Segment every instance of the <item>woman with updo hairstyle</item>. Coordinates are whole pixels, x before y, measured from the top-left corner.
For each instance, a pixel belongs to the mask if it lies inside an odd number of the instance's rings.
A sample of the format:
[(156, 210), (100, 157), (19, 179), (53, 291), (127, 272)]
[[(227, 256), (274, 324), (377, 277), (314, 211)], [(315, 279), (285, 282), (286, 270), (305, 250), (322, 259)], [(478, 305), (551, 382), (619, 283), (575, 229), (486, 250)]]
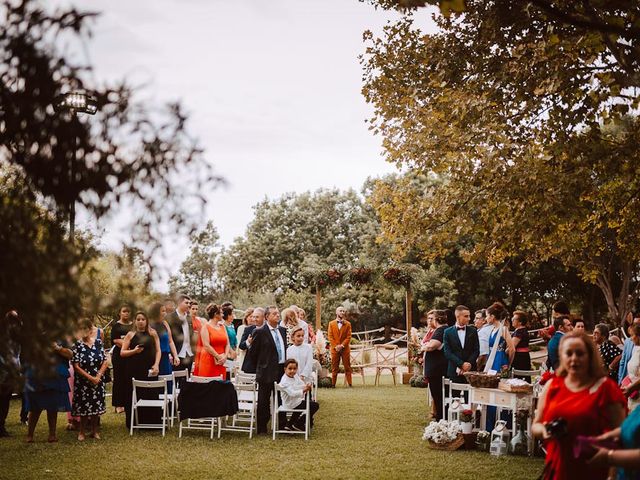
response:
[(499, 372), (505, 366), (509, 366), (515, 352), (511, 336), (508, 328), (501, 323), (508, 319), (509, 314), (505, 306), (498, 302), (496, 302), (487, 308), (487, 323), (493, 327), (489, 336), (489, 348), (491, 352), (496, 342), (498, 343), (495, 357), (490, 369)]
[[(172, 366), (176, 367), (180, 365), (180, 361), (172, 336), (171, 330), (169, 324), (165, 319), (166, 315), (166, 308), (164, 304), (159, 302), (154, 302), (149, 309), (149, 315), (150, 327), (156, 331), (159, 339), (161, 356), (159, 366), (159, 375), (171, 375), (173, 370)], [(169, 388), (171, 389), (171, 384)]]
[(281, 314), (282, 319), (279, 325), (286, 329), (287, 333), (287, 346), (293, 345), (293, 341), (291, 335), (294, 329), (300, 326), (303, 330), (304, 336), (304, 343), (308, 343), (309, 337), (309, 331), (307, 323), (299, 319), (297, 307), (293, 306), (283, 310)]
[(438, 421), (442, 419), (443, 411), (443, 401), (442, 380), (446, 375), (448, 363), (443, 351), (443, 346), (444, 332), (447, 327), (447, 313), (443, 310), (434, 310), (429, 312), (428, 316), (432, 319), (432, 323), (435, 328), (428, 342), (422, 345), (421, 349), (424, 353), (424, 377), (427, 379), (430, 392), (433, 400), (432, 405), (432, 420)]
[(546, 455), (543, 478), (549, 480), (578, 479), (601, 480), (609, 478), (609, 469), (606, 463), (597, 465), (588, 461), (595, 452), (586, 452), (576, 457), (574, 449), (579, 436), (587, 437), (598, 436), (608, 431), (619, 427), (625, 415), (625, 398), (617, 384), (607, 376), (596, 347), (590, 337), (581, 332), (571, 332), (564, 335), (559, 344), (559, 365), (553, 378), (546, 384), (538, 402), (538, 406), (532, 428), (533, 435), (545, 441)]
[(197, 364), (197, 371), (193, 370), (195, 375), (206, 377), (219, 377), (226, 378), (226, 369), (225, 364), (230, 352), (230, 347), (226, 327), (221, 321), (222, 313), (220, 306), (210, 303), (205, 310), (208, 321), (203, 323), (200, 332), (200, 337), (202, 341), (202, 348), (199, 353)]
[[(531, 370), (531, 363), (529, 345), (528, 320), (528, 316), (526, 312), (517, 309), (512, 316), (512, 323), (514, 330), (512, 333), (512, 341), (515, 349), (515, 353), (513, 358), (512, 367), (518, 370)], [(527, 380), (531, 380), (529, 376)]]

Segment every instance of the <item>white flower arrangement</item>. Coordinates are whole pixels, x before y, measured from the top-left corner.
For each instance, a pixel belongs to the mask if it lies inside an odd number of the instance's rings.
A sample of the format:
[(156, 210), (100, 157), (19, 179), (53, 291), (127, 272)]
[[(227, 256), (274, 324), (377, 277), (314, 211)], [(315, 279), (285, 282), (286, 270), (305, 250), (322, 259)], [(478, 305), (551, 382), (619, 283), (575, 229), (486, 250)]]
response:
[(429, 440), (437, 444), (445, 444), (456, 440), (459, 434), (462, 433), (462, 426), (457, 422), (449, 422), (443, 419), (437, 422), (433, 421), (428, 425), (425, 428), (422, 438), (424, 440)]

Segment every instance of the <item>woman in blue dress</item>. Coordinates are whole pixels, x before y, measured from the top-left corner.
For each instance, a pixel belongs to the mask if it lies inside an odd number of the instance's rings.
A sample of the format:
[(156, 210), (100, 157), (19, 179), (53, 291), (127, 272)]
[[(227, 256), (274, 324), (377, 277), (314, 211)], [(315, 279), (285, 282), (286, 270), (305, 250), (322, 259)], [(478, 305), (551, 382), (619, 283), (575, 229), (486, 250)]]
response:
[(172, 336), (170, 327), (168, 323), (165, 319), (166, 315), (166, 307), (160, 302), (153, 303), (149, 310), (149, 315), (150, 327), (155, 330), (159, 338), (161, 355), (159, 366), (159, 375), (170, 375), (173, 370), (172, 365), (178, 367), (180, 363), (175, 345)]
[(31, 364), (27, 366), (25, 374), (26, 379), (24, 390), (25, 409), (28, 413), (28, 431), (26, 441), (31, 444), (34, 440), (34, 434), (37, 423), (43, 410), (46, 410), (49, 430), (48, 442), (57, 442), (56, 429), (58, 412), (70, 411), (71, 407), (69, 400), (68, 368), (72, 353), (66, 342), (58, 342), (53, 344), (53, 367), (48, 368)]
[[(506, 326), (504, 326), (504, 321), (508, 318), (509, 314), (506, 308), (500, 303), (496, 302), (487, 309), (487, 323), (492, 326), (489, 338), (489, 345), (490, 357), (495, 348), (495, 356), (491, 365), (490, 369), (500, 373), (504, 367), (509, 367), (515, 351), (513, 344), (512, 338)], [(486, 428), (491, 431), (495, 423), (496, 407), (487, 407), (487, 421)], [(497, 347), (495, 347), (497, 341)]]

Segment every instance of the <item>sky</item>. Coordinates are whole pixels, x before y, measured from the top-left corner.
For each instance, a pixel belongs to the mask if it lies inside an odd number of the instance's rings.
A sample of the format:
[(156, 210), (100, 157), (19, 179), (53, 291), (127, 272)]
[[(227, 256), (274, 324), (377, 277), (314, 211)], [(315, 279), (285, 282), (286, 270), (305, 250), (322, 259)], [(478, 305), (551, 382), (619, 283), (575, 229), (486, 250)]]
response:
[[(244, 233), (253, 215), (252, 207), (266, 197), (273, 200), (287, 192), (302, 192), (322, 188), (359, 189), (367, 177), (393, 172), (396, 168), (382, 158), (381, 138), (373, 136), (365, 122), (373, 113), (361, 94), (363, 72), (357, 57), (364, 52), (363, 32), (368, 29), (379, 34), (387, 20), (397, 18), (397, 14), (373, 9), (371, 5), (355, 0), (79, 0), (72, 2), (60, 0), (56, 4), (73, 4), (81, 9), (102, 12), (84, 55), (94, 65), (96, 80), (103, 81), (127, 78), (135, 84), (144, 85), (144, 99), (154, 103), (181, 100), (190, 116), (189, 129), (204, 147), (206, 159), (227, 182), (227, 187), (208, 193), (206, 217), (214, 222), (223, 244), (227, 246)], [(187, 240), (167, 246), (169, 254), (163, 262), (169, 271), (176, 271), (188, 253)], [(119, 236), (113, 225), (107, 225), (103, 241), (109, 248), (114, 246)], [(92, 228), (91, 223), (79, 226)]]

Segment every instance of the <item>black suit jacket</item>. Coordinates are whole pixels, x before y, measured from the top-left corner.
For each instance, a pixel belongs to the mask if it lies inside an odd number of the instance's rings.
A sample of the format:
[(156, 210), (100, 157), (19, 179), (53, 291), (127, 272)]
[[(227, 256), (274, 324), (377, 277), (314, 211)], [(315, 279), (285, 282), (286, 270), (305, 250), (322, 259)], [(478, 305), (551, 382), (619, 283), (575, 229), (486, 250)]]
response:
[[(251, 344), (247, 354), (251, 359), (256, 368), (256, 378), (257, 382), (266, 385), (271, 384), (275, 381), (279, 381), (283, 371), (282, 366), (279, 362), (278, 355), (274, 339), (266, 321), (263, 326), (254, 330)], [(286, 355), (286, 329), (282, 327), (277, 327), (283, 341), (282, 344)]]
[[(183, 334), (182, 321), (175, 310), (165, 318), (170, 327), (173, 340), (178, 354), (179, 354), (182, 349), (185, 339)], [(190, 338), (186, 340), (191, 342), (191, 349), (195, 357), (196, 351), (194, 337), (194, 333), (191, 315), (187, 311), (187, 320), (189, 327)]]
[[(246, 351), (249, 349), (249, 345), (247, 345), (247, 340), (256, 328), (256, 325), (250, 325), (245, 328), (241, 339), (239, 345), (239, 349)], [(244, 357), (242, 366), (241, 367), (242, 371), (246, 373), (256, 373), (256, 368), (255, 364), (252, 360), (251, 356), (247, 353)]]
[(466, 381), (463, 376), (457, 374), (456, 369), (462, 367), (463, 363), (467, 362), (472, 365), (472, 370), (476, 370), (476, 362), (479, 355), (479, 341), (477, 331), (475, 327), (471, 326), (466, 326), (465, 345), (463, 349), (455, 325), (446, 329), (444, 333), (443, 349), (445, 356), (448, 360), (447, 377), (457, 383), (463, 383)]

